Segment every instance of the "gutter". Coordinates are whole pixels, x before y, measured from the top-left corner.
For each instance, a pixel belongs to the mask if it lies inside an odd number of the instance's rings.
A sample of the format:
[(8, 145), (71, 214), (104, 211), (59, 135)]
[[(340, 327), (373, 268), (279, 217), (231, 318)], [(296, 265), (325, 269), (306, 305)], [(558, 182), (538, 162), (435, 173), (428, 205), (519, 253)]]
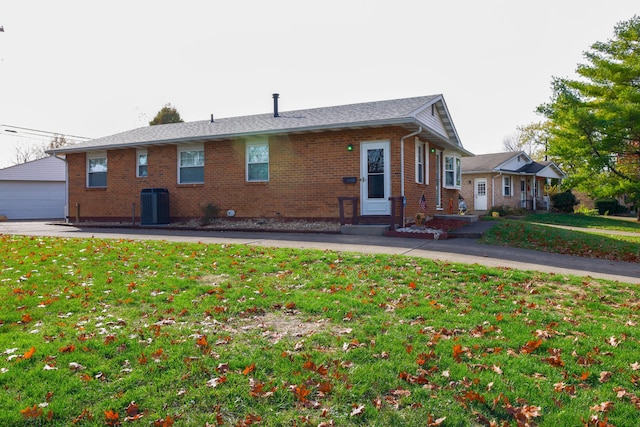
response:
[[(405, 172), (404, 157), (405, 159), (404, 152), (404, 140), (408, 138), (416, 136), (422, 132), (422, 126), (419, 126), (416, 131), (401, 137), (400, 142), (400, 167), (401, 189), (401, 195), (403, 198), (403, 206), (406, 206), (405, 189)], [(404, 217), (403, 219), (403, 225), (404, 223)]]
[(61, 157), (57, 155), (55, 151), (51, 154), (55, 157), (65, 162), (65, 203), (64, 207), (65, 223), (69, 223), (69, 214), (68, 209), (69, 205), (69, 201), (68, 197), (69, 193), (69, 189), (68, 168), (68, 163), (66, 159), (66, 157)]

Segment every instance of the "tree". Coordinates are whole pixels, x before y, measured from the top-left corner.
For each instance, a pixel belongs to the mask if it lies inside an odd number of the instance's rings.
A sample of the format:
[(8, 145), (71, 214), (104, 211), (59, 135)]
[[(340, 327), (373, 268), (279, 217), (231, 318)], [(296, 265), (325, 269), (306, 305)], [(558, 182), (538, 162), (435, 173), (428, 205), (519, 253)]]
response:
[(549, 136), (548, 128), (549, 124), (545, 121), (517, 127), (517, 132), (508, 137), (503, 140), (503, 148), (507, 151), (524, 151), (530, 157), (535, 160), (543, 160), (546, 156), (547, 147), (546, 147)]
[(16, 147), (15, 153), (14, 164), (16, 165), (39, 159), (43, 158), (47, 156), (46, 151), (68, 145), (68, 142), (65, 136), (56, 134), (49, 142), (38, 145), (21, 145)]
[[(552, 82), (552, 94), (551, 101), (538, 107), (538, 111), (549, 119), (549, 153), (569, 175), (567, 183), (595, 197), (616, 197), (624, 195), (637, 203), (640, 199), (640, 17), (635, 16), (630, 20), (618, 23), (615, 27), (614, 37), (606, 42), (595, 42), (588, 51), (583, 54), (588, 63), (578, 65), (576, 72), (580, 78), (576, 80), (555, 77)], [(640, 221), (640, 208), (637, 215)]]
[(175, 107), (171, 106), (171, 104), (165, 104), (161, 109), (156, 115), (153, 120), (149, 122), (150, 126), (162, 124), (175, 123), (180, 123), (184, 122), (181, 118), (179, 113)]

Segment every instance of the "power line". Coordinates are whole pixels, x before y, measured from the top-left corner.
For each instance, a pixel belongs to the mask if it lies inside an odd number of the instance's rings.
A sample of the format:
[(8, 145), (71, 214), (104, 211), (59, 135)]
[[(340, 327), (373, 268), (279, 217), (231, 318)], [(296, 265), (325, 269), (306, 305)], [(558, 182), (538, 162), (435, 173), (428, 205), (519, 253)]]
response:
[[(10, 129), (18, 129), (26, 131), (38, 132), (38, 133), (42, 134), (42, 133), (54, 136), (61, 136), (68, 137), (76, 139), (84, 139), (88, 140), (93, 138), (73, 135), (63, 133), (46, 131), (42, 130), (35, 129), (9, 125), (4, 125), (0, 125), (6, 128), (11, 128), (9, 129), (5, 129), (6, 132), (18, 134), (18, 132)], [(22, 132), (20, 133), (34, 135), (27, 132)], [(37, 135), (46, 137), (48, 135)]]

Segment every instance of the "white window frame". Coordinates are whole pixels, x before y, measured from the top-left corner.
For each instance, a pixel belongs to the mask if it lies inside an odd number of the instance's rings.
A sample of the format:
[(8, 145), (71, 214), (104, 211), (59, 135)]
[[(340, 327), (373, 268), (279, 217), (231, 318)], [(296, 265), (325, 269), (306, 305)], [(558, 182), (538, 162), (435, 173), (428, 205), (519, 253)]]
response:
[(442, 160), (443, 156), (443, 152), (440, 150), (436, 150), (435, 153), (436, 183), (435, 181), (436, 191), (436, 210), (443, 210), (442, 201), (443, 174), (444, 166)]
[(427, 185), (429, 184), (429, 143), (420, 141), (416, 136), (415, 141), (415, 183)]
[[(148, 153), (146, 149), (138, 149), (136, 152), (136, 177), (140, 178), (144, 178), (148, 177)], [(145, 156), (145, 164), (141, 164), (140, 160), (141, 156)], [(141, 166), (144, 166), (146, 168), (144, 174), (141, 174)]]
[[(255, 139), (251, 139), (246, 141), (245, 146), (245, 176), (247, 182), (268, 182), (270, 179), (270, 150), (268, 138), (259, 138)], [(266, 146), (267, 150), (267, 157), (266, 161), (254, 162), (250, 162), (249, 152), (252, 147), (263, 147)], [(250, 165), (254, 164), (266, 164), (267, 168), (267, 175), (266, 179), (251, 178), (250, 173)]]
[(502, 195), (506, 197), (508, 197), (513, 196), (513, 189), (512, 180), (511, 176), (503, 176), (502, 184)]
[[(179, 145), (177, 149), (177, 176), (178, 184), (204, 184), (204, 169), (206, 161), (204, 154), (204, 144), (190, 144), (188, 145)], [(203, 177), (202, 181), (194, 181), (184, 182), (182, 176), (182, 168), (203, 168)], [(199, 165), (182, 166), (181, 162), (182, 160), (182, 153), (186, 152), (201, 152), (202, 163), (203, 164)]]
[[(453, 189), (461, 189), (461, 160), (459, 154), (445, 153), (443, 157), (444, 157), (443, 166), (444, 188)], [(451, 169), (447, 169), (448, 163), (449, 163), (448, 159), (451, 159)], [(451, 183), (449, 183), (448, 174), (451, 176)]]
[(415, 182), (419, 184), (425, 184), (425, 144), (421, 142), (417, 137), (415, 143)]
[[(108, 173), (107, 152), (105, 151), (89, 152), (86, 157), (86, 188), (106, 188), (107, 186)], [(105, 173), (105, 185), (90, 185), (90, 177), (92, 173)], [(102, 172), (91, 172), (91, 166), (92, 160), (98, 160), (100, 159), (104, 159), (104, 165), (106, 170)]]

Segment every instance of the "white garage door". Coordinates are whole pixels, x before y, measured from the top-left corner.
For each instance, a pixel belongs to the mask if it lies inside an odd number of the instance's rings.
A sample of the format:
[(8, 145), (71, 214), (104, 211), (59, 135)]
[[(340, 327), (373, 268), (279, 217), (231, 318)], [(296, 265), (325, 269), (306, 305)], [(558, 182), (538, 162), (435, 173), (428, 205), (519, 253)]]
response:
[(26, 219), (60, 219), (64, 218), (65, 190), (65, 186), (64, 182), (39, 182), (17, 181), (0, 181), (0, 214), (5, 214), (9, 220)]

